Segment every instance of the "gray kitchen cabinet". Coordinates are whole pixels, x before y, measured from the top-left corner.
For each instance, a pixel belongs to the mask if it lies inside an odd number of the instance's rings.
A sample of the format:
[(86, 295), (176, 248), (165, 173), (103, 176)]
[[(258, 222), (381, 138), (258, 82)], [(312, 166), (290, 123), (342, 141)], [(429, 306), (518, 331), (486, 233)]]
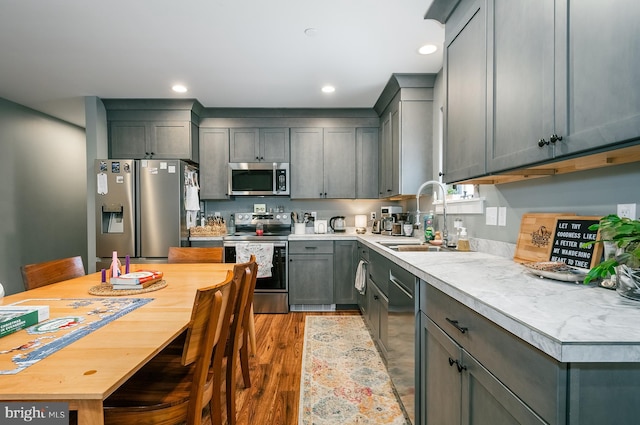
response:
[(389, 301), (387, 297), (375, 283), (371, 278), (368, 278), (366, 295), (367, 299), (368, 312), (366, 319), (372, 339), (378, 348), (384, 361), (386, 362), (388, 349), (388, 311)]
[[(357, 291), (357, 296), (358, 306), (362, 315), (366, 322), (367, 319), (368, 309), (367, 297), (366, 279), (368, 279), (369, 271), (369, 248), (365, 245), (359, 241), (357, 243), (357, 261), (355, 261), (359, 264), (361, 260), (363, 263), (365, 278), (365, 293), (363, 294)], [(356, 266), (357, 269), (357, 263)]]
[(182, 122), (176, 121), (112, 121), (109, 125), (109, 154), (112, 159), (184, 159), (198, 162), (198, 127), (193, 123), (186, 121)]
[(423, 424), (453, 423), (472, 424), (564, 424), (566, 415), (567, 367), (526, 343), (422, 280), (421, 285), (421, 343), (421, 418)]
[(356, 259), (358, 258), (358, 254), (356, 241), (339, 241), (335, 240), (333, 249), (334, 257), (334, 299), (333, 303), (337, 305), (355, 305), (358, 303), (357, 292), (355, 285)]
[(177, 100), (161, 99), (148, 100), (136, 99), (103, 99), (107, 116), (109, 157), (116, 159), (183, 159), (199, 163), (199, 114), (203, 106), (193, 99), (181, 99)]
[(230, 162), (245, 162), (249, 163), (256, 162), (289, 162), (289, 128), (230, 128)]
[(200, 166), (199, 170), (200, 182), (200, 199), (206, 200), (229, 199), (228, 190), (229, 129), (221, 128), (200, 128)]
[(486, 158), (487, 123), (486, 104), (487, 95), (486, 80), (487, 47), (486, 38), (486, 11), (485, 0), (476, 0), (466, 8), (459, 7), (445, 27), (446, 37), (445, 43), (444, 68), (446, 95), (444, 126), (444, 137), (446, 141), (443, 146), (444, 168), (444, 181), (457, 181), (486, 174), (485, 162)]
[(500, 0), (488, 0), (488, 16), (494, 21), (489, 23), (489, 56), (488, 87), (492, 88), (489, 100), (489, 121), (487, 151), (487, 171), (496, 172), (553, 159), (553, 144), (539, 146), (541, 138), (549, 141), (551, 136), (556, 133), (555, 123), (554, 92), (555, 78), (554, 43), (556, 35), (553, 31), (556, 13), (554, 0), (544, 0), (535, 2)]
[(333, 241), (290, 241), (289, 246), (289, 304), (294, 305), (329, 305), (334, 303), (334, 264)]
[(377, 199), (379, 195), (379, 128), (356, 128), (356, 199)]
[(290, 151), (291, 161), (291, 199), (320, 198), (355, 198), (356, 189), (355, 184), (356, 145), (355, 128), (292, 128), (291, 133), (291, 147)]
[[(446, 20), (444, 72), (446, 89), (445, 138), (445, 181), (450, 183), (489, 174), (509, 173), (514, 169), (561, 160), (573, 155), (601, 149), (613, 149), (636, 143), (640, 135), (640, 94), (627, 88), (640, 85), (640, 74), (636, 70), (640, 57), (640, 31), (636, 23), (640, 4), (632, 0), (620, 0), (613, 2), (585, 2), (576, 0), (531, 2), (522, 0), (463, 0), (455, 2), (436, 0), (425, 17)], [(593, 20), (602, 21), (602, 27), (594, 31)], [(485, 153), (479, 151), (484, 145)]]
[(379, 197), (383, 198), (400, 195), (414, 195), (421, 183), (432, 178), (433, 100), (433, 88), (435, 81), (435, 75), (427, 74), (394, 74), (391, 78), (374, 107), (380, 116), (381, 130), (379, 168)]
[[(558, 65), (556, 79), (556, 132), (563, 140), (555, 143), (555, 156), (560, 157), (578, 152), (622, 143), (640, 138), (640, 93), (637, 89), (640, 85), (640, 73), (637, 68), (640, 63), (640, 27), (637, 22), (640, 15), (640, 2), (633, 0), (618, 0), (607, 2), (588, 2), (577, 0), (567, 0), (556, 4), (556, 61)], [(598, 26), (596, 31), (592, 25), (597, 20)]]

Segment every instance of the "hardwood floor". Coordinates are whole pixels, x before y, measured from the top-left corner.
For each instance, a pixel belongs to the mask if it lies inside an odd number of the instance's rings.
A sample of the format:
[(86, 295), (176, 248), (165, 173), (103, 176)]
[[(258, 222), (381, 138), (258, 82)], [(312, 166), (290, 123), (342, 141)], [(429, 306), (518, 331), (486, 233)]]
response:
[(337, 314), (358, 315), (358, 311), (341, 311), (328, 313), (312, 312), (295, 312), (287, 314), (257, 314), (255, 318), (257, 347), (257, 353), (250, 358), (252, 386), (244, 390), (241, 375), (238, 376), (238, 384), (236, 397), (237, 425), (269, 424), (274, 425), (298, 425), (298, 412), (305, 317), (309, 315)]

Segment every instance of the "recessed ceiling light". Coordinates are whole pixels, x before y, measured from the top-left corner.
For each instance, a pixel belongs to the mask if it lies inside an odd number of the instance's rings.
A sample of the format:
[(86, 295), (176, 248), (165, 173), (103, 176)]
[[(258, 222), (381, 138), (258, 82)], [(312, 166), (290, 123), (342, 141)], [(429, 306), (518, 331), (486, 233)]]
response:
[(304, 34), (309, 37), (314, 37), (316, 36), (318, 31), (317, 30), (316, 28), (308, 28), (304, 30)]
[(331, 93), (335, 92), (335, 87), (328, 85), (321, 88), (322, 92), (327, 93)]
[(172, 90), (175, 92), (179, 93), (183, 93), (187, 92), (187, 87), (183, 86), (185, 85), (175, 84), (177, 85), (172, 86)]
[(428, 44), (419, 48), (418, 51), (420, 54), (425, 55), (431, 54), (437, 51), (437, 46), (436, 46), (432, 44)]

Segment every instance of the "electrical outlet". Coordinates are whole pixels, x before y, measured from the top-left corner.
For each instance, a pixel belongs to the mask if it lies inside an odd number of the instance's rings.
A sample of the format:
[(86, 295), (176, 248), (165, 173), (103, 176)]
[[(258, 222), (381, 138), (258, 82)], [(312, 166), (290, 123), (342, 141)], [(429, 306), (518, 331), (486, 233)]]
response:
[(375, 220), (376, 218), (376, 212), (370, 212), (370, 220)]
[(313, 211), (315, 212), (311, 212), (311, 215), (315, 221), (317, 218), (317, 212)]
[(617, 215), (620, 217), (624, 217), (632, 219), (636, 219), (636, 204), (618, 204), (617, 207)]

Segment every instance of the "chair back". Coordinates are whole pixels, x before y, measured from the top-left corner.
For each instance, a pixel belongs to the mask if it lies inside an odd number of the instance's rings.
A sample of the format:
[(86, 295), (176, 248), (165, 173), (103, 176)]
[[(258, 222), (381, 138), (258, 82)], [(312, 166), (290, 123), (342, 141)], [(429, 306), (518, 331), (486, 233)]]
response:
[(168, 256), (168, 263), (223, 263), (224, 247), (169, 247)]
[(257, 277), (258, 264), (256, 262), (256, 257), (251, 255), (249, 262), (236, 264), (234, 267), (234, 278), (241, 282), (235, 305), (231, 327), (231, 340), (237, 342), (242, 336), (243, 331), (246, 327), (249, 319)]
[(86, 275), (82, 258), (78, 256), (21, 266), (21, 269), (25, 290), (29, 290), (66, 280)]
[(236, 288), (233, 282), (233, 273), (229, 271), (223, 284), (199, 289), (196, 294), (193, 307), (191, 319), (185, 341), (181, 362), (185, 367), (195, 362), (195, 367), (189, 400), (188, 417), (187, 423), (200, 423), (195, 418), (200, 416), (204, 405), (204, 394), (209, 374), (212, 358), (219, 340), (224, 331), (228, 327), (231, 307), (234, 305)]

